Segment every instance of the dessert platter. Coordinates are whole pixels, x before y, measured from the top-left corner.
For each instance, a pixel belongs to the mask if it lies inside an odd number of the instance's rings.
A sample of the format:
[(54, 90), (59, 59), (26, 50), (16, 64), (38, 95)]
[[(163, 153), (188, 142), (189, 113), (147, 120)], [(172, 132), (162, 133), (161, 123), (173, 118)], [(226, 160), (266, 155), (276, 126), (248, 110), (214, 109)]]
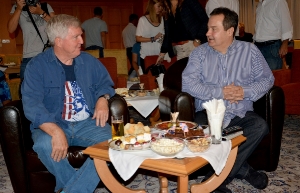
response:
[(151, 140), (155, 140), (156, 138), (151, 136), (151, 130), (148, 126), (144, 126), (143, 123), (139, 122), (137, 124), (133, 124), (127, 123), (124, 127), (124, 136), (118, 139), (113, 140), (109, 142), (109, 147), (112, 149), (122, 151), (134, 151), (147, 150), (150, 148), (150, 144)]
[(203, 136), (205, 135), (202, 127), (200, 126), (196, 123), (188, 121), (177, 121), (175, 125), (170, 121), (163, 121), (165, 122), (158, 123), (154, 126), (157, 130), (161, 130), (165, 132), (165, 137), (172, 138), (176, 137), (183, 138), (194, 136)]

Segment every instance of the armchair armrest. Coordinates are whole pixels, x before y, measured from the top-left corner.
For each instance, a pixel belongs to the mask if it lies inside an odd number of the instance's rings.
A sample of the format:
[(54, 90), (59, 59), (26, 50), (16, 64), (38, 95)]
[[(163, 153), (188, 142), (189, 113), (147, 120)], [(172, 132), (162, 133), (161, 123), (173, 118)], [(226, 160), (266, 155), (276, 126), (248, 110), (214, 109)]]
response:
[[(254, 111), (263, 118), (264, 118), (269, 126), (269, 134), (267, 134), (251, 156), (248, 161), (256, 169), (263, 169), (267, 171), (272, 171), (276, 170), (278, 163), (279, 159), (281, 142), (283, 127), (285, 111), (285, 100), (283, 90), (277, 86), (273, 86), (268, 92), (267, 94), (260, 99), (254, 103)], [(267, 152), (267, 156), (266, 153), (260, 152)]]

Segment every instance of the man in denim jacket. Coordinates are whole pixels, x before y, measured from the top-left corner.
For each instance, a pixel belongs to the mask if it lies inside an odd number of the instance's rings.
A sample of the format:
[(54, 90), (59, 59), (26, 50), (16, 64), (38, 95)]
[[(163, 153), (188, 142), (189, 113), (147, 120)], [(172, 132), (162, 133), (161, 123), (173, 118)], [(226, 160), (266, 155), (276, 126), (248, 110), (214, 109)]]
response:
[(40, 159), (47, 168), (56, 178), (56, 184), (55, 191), (62, 192), (72, 192), (89, 193), (94, 191), (100, 180), (92, 160), (88, 158), (82, 167), (76, 170), (71, 166), (66, 158), (67, 152), (69, 146), (81, 146), (86, 147), (107, 140), (111, 137), (111, 131), (110, 127), (106, 122), (108, 119), (109, 111), (107, 99), (115, 94), (113, 87), (113, 82), (106, 69), (97, 59), (86, 53), (80, 51), (83, 42), (81, 29), (79, 20), (72, 16), (62, 14), (54, 17), (47, 24), (46, 32), (53, 47), (33, 58), (29, 63), (26, 69), (21, 91), (25, 115), (31, 122), (31, 127), (32, 137), (34, 144), (33, 148), (37, 153)]

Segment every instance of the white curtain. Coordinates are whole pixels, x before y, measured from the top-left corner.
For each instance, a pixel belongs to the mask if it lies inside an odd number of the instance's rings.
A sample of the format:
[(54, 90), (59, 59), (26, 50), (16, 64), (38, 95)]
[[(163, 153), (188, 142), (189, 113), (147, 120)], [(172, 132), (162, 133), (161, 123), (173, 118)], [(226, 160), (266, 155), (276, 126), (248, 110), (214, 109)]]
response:
[[(255, 21), (256, 15), (255, 17), (256, 8), (258, 1), (259, 0), (239, 0), (240, 5), (239, 22), (243, 22), (245, 25), (245, 31), (254, 34), (255, 30)], [(299, 21), (300, 15), (300, 0), (287, 0), (288, 5), (290, 10), (291, 17), (293, 24), (293, 31), (294, 29), (293, 35), (293, 39), (300, 39), (300, 19)]]
[(255, 13), (256, 7), (255, 0), (239, 0), (240, 7), (239, 8), (239, 22), (241, 22), (245, 24), (245, 31), (250, 33), (254, 34), (255, 30)]
[(300, 1), (298, 0), (287, 0), (287, 4), (288, 3), (291, 15), (291, 17), (293, 24), (293, 39), (300, 39), (300, 19), (299, 21), (300, 15)]

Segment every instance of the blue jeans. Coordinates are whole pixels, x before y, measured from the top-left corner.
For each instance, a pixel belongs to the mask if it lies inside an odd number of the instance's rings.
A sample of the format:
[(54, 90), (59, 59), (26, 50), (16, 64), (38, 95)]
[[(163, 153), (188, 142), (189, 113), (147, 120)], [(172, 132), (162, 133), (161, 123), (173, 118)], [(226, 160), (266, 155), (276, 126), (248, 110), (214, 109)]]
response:
[(104, 51), (103, 53), (104, 48), (99, 46), (93, 45), (94, 46), (90, 46), (85, 49), (86, 50), (99, 50), (99, 58), (103, 58), (104, 56)]
[(29, 58), (23, 58), (22, 61), (20, 68), (20, 79), (23, 80), (24, 79), (24, 75), (26, 67), (28, 63), (32, 58), (33, 57)]
[[(248, 173), (250, 167), (247, 161), (248, 158), (252, 153), (258, 145), (265, 135), (267, 135), (269, 131), (268, 125), (264, 119), (252, 111), (248, 111), (244, 118), (236, 117), (232, 119), (228, 127), (235, 126), (239, 126), (243, 128), (243, 135), (248, 139), (238, 147), (238, 152), (235, 163), (229, 175), (226, 180), (227, 183), (231, 182), (235, 178), (244, 179)], [(207, 125), (207, 117), (205, 111), (200, 111), (196, 113), (195, 118), (195, 122), (201, 125)]]
[(270, 45), (264, 46), (262, 46), (256, 45), (263, 55), (267, 62), (271, 70), (281, 69), (283, 64), (282, 58), (281, 58), (279, 54), (279, 50), (281, 46), (282, 42), (279, 40), (274, 43)]
[[(58, 162), (55, 162), (51, 157), (52, 147), (51, 143), (52, 141), (52, 137), (40, 129), (35, 129), (32, 133), (32, 138), (34, 142), (33, 150), (37, 153), (39, 158), (46, 167), (50, 173), (54, 175), (56, 179), (56, 183), (55, 192), (63, 187), (64, 193), (92, 193), (95, 189), (99, 183), (100, 179), (95, 168), (93, 160), (88, 158), (83, 165), (77, 170), (72, 167), (69, 162), (67, 158), (65, 158)], [(62, 128), (65, 133), (69, 146), (78, 146), (87, 147), (109, 139), (111, 138), (111, 128), (109, 124), (106, 124), (103, 128), (96, 126), (96, 122), (90, 118), (86, 119), (87, 120), (76, 122), (69, 122), (68, 127), (66, 128)]]

